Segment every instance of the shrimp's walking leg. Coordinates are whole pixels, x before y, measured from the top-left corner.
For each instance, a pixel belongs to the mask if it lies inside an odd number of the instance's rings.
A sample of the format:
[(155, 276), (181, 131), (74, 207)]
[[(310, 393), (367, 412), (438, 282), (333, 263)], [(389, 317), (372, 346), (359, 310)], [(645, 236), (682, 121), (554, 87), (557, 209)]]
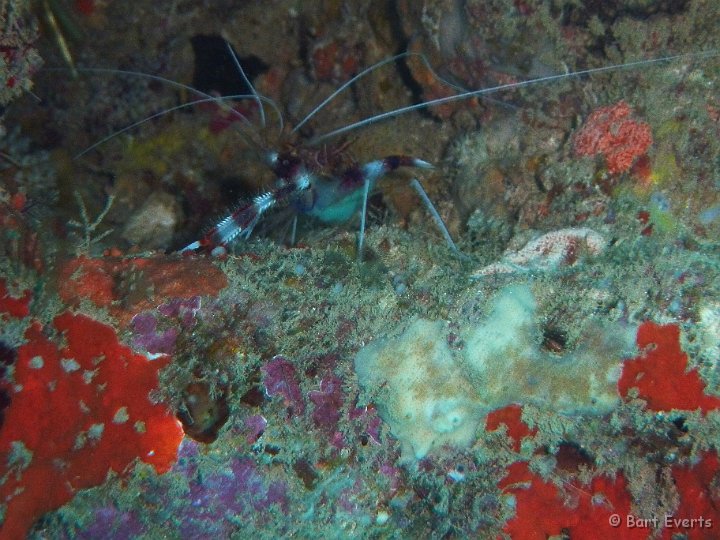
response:
[(350, 188), (361, 179), (363, 187), (362, 197), (361, 220), (358, 242), (357, 254), (358, 260), (362, 259), (364, 243), (367, 205), (370, 190), (379, 179), (386, 174), (395, 170), (401, 167), (410, 167), (430, 169), (434, 167), (431, 164), (423, 160), (409, 156), (395, 155), (393, 156), (388, 156), (382, 159), (369, 162), (362, 166), (348, 169), (343, 176), (342, 180), (342, 184)]
[(247, 239), (263, 214), (278, 204), (286, 201), (311, 187), (312, 183), (312, 176), (302, 169), (292, 179), (276, 189), (261, 194), (255, 197), (251, 201), (242, 203), (239, 207), (207, 232), (200, 240), (193, 242), (180, 250), (180, 254), (191, 251), (201, 251), (208, 252), (213, 255), (220, 255), (226, 253), (226, 246), (237, 238)]

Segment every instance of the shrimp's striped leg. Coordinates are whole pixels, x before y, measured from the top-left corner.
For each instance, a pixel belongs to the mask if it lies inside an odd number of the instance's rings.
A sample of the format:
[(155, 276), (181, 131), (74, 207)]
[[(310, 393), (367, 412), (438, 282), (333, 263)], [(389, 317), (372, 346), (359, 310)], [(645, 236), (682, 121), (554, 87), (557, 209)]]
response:
[(303, 171), (291, 181), (274, 190), (263, 193), (257, 196), (250, 201), (242, 204), (234, 211), (207, 232), (200, 240), (193, 242), (181, 249), (180, 253), (192, 251), (201, 251), (208, 252), (215, 256), (224, 254), (228, 244), (238, 238), (248, 239), (262, 215), (278, 204), (286, 202), (288, 198), (292, 197), (311, 186), (311, 175)]

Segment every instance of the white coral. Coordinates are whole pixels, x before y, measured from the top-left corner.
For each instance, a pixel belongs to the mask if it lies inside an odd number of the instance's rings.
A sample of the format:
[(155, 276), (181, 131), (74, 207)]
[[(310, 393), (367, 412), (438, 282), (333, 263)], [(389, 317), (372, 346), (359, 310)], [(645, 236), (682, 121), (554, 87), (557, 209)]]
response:
[(533, 270), (545, 271), (575, 264), (583, 251), (591, 255), (597, 255), (603, 252), (607, 246), (607, 242), (601, 234), (589, 228), (566, 228), (546, 233), (531, 241), (518, 251), (507, 250), (500, 260), (480, 269), (470, 277), (479, 278), (489, 275), (509, 273), (521, 273)]

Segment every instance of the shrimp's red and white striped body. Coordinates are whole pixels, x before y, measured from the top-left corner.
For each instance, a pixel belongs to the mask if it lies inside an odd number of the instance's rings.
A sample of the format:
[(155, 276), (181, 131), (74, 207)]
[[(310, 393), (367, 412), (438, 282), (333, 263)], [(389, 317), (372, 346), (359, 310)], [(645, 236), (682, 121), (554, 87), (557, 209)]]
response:
[(368, 191), (373, 188), (378, 180), (388, 173), (401, 167), (432, 168), (431, 164), (420, 159), (401, 155), (390, 156), (361, 165), (353, 165), (343, 170), (327, 174), (318, 167), (312, 167), (304, 163), (297, 153), (287, 152), (282, 154), (272, 153), (268, 161), (277, 179), (277, 188), (261, 194), (242, 204), (234, 211), (220, 221), (200, 239), (183, 248), (181, 252), (201, 250), (216, 254), (222, 254), (229, 243), (239, 238), (247, 239), (262, 216), (277, 205), (290, 204), (299, 212), (311, 215), (325, 222), (344, 221), (357, 212), (366, 199)]

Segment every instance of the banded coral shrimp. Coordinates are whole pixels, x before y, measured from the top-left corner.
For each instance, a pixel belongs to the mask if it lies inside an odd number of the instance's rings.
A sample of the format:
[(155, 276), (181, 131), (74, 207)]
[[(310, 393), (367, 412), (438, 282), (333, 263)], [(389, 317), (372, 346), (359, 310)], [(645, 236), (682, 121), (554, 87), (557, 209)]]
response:
[[(224, 218), (200, 239), (184, 247), (180, 253), (201, 250), (215, 254), (224, 253), (227, 245), (237, 238), (247, 239), (264, 214), (275, 206), (290, 203), (299, 211), (329, 223), (346, 221), (362, 206), (357, 255), (362, 256), (368, 197), (378, 180), (400, 168), (433, 169), (432, 165), (424, 160), (404, 155), (391, 155), (362, 164), (357, 163), (345, 156), (344, 144), (335, 149), (310, 150), (299, 145), (288, 145), (284, 151), (263, 151), (264, 159), (276, 178), (276, 188), (257, 195), (249, 201), (240, 203), (237, 209)], [(179, 109), (204, 103), (220, 104), (229, 99), (251, 100), (257, 107), (262, 128), (266, 127), (265, 105), (270, 105), (277, 113), (281, 131), (283, 127), (282, 114), (275, 103), (256, 92), (229, 43), (226, 49), (251, 94), (215, 97), (188, 87), (183, 88), (199, 95), (198, 99), (158, 113), (115, 132), (81, 152), (79, 157), (118, 135), (156, 117)], [(366, 75), (386, 64), (409, 56), (402, 54), (381, 62), (363, 71), (342, 85), (319, 104), (292, 129), (289, 135), (294, 135), (317, 113), (343, 91)], [(417, 179), (412, 179), (411, 184), (416, 190), (453, 251), (457, 249), (440, 216)], [(249, 125), (246, 116), (230, 108), (230, 117)], [(176, 84), (171, 81), (160, 79), (163, 83)], [(295, 234), (293, 225), (293, 243)]]

